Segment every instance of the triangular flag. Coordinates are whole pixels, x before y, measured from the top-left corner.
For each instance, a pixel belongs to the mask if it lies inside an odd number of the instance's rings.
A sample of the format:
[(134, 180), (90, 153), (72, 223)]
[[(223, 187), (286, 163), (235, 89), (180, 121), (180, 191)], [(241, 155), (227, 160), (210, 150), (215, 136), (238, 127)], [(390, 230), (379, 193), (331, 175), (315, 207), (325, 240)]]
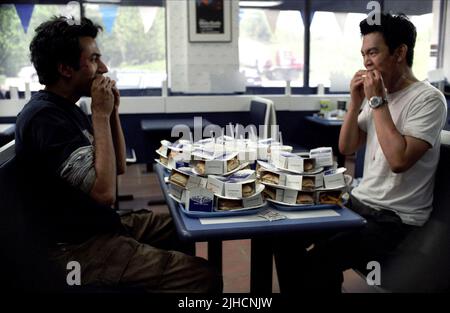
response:
[(275, 30), (277, 23), (278, 18), (280, 11), (276, 10), (267, 10), (265, 11), (266, 17), (268, 22), (272, 33), (275, 33)]
[(144, 33), (148, 32), (152, 26), (159, 8), (157, 7), (150, 7), (144, 6), (146, 7), (140, 7), (139, 10), (140, 14), (144, 27)]
[(116, 19), (118, 6), (114, 5), (100, 5), (99, 9), (102, 17), (103, 23), (107, 32), (107, 33), (111, 33), (114, 25), (115, 19)]
[(345, 30), (345, 24), (348, 14), (349, 13), (335, 13), (335, 16), (338, 24), (342, 32), (343, 34)]
[(34, 7), (34, 4), (15, 4), (15, 8), (20, 19), (23, 28), (25, 32), (26, 34), (27, 32)]

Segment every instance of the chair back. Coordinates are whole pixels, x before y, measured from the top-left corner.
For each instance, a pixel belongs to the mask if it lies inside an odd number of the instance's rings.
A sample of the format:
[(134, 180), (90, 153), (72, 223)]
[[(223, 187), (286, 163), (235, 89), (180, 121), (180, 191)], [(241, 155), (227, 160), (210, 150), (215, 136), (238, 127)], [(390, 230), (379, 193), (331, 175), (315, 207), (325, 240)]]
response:
[(414, 231), (398, 246), (395, 252), (395, 256), (388, 260), (386, 269), (382, 270), (381, 280), (383, 289), (399, 292), (435, 292), (450, 291), (450, 170), (450, 141), (447, 141), (450, 137), (446, 132), (441, 137), (440, 159), (436, 173), (434, 192), (433, 209), (429, 219), (425, 225)]
[(272, 134), (271, 126), (276, 124), (276, 117), (275, 108), (272, 100), (267, 99), (259, 97), (253, 97), (250, 103), (250, 123), (257, 127), (257, 132), (260, 139), (266, 139), (270, 137), (279, 134)]

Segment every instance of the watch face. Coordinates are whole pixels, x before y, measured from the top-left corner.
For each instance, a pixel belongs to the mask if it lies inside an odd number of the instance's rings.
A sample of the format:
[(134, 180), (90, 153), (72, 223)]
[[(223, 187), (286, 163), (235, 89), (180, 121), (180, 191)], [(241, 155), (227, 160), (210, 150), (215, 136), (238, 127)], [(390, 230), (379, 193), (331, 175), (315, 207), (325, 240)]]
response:
[(376, 108), (380, 106), (383, 102), (383, 101), (382, 97), (374, 96), (375, 97), (371, 97), (371, 99), (369, 101), (369, 106), (372, 108)]

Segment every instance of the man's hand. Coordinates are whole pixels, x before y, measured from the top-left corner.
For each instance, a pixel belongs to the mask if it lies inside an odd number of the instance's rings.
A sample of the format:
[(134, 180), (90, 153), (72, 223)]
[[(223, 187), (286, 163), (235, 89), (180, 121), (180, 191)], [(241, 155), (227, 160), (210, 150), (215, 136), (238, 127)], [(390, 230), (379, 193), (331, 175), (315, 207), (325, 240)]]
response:
[(91, 93), (92, 101), (91, 106), (92, 114), (100, 116), (101, 115), (109, 117), (111, 114), (115, 105), (115, 97), (112, 88), (113, 82), (110, 78), (102, 76), (97, 76), (94, 80), (91, 87)]
[(363, 70), (358, 70), (360, 71), (356, 72), (350, 84), (351, 103), (359, 109), (365, 97), (364, 86), (364, 75), (365, 77), (367, 71)]
[(369, 99), (374, 96), (380, 96), (384, 98), (386, 97), (386, 92), (382, 76), (380, 72), (376, 70), (370, 70), (372, 71), (367, 71), (367, 72), (364, 78), (364, 91), (367, 98), (368, 99)]
[(118, 113), (118, 111), (120, 104), (120, 94), (118, 88), (116, 86), (116, 81), (112, 80), (112, 90), (114, 97), (114, 111)]

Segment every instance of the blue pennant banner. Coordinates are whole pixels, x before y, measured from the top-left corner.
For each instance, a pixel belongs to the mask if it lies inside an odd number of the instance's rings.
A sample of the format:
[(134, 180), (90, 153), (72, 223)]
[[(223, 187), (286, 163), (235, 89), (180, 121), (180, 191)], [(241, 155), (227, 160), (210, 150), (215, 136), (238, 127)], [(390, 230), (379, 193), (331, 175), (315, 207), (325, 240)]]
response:
[(32, 14), (34, 8), (34, 4), (15, 4), (15, 7), (25, 33), (27, 33)]
[(99, 9), (102, 17), (103, 23), (107, 32), (107, 33), (111, 33), (117, 14), (117, 12), (118, 6), (114, 5), (100, 5)]

